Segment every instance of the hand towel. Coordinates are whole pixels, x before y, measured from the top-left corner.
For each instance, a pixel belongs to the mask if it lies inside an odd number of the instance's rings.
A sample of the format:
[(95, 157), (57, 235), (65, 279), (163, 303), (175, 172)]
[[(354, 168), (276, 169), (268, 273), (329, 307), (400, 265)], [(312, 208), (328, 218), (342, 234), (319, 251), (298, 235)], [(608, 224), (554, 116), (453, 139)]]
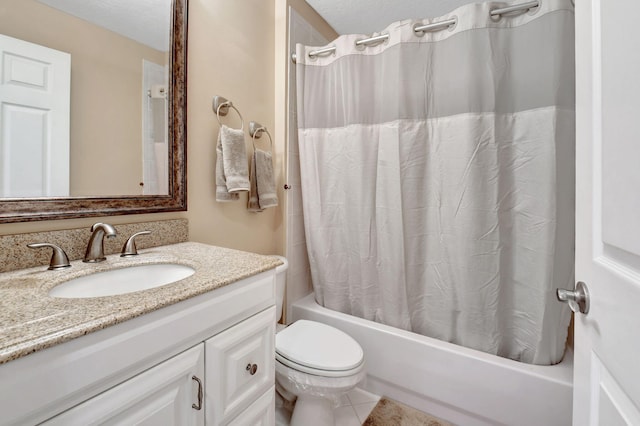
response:
[(224, 175), (225, 175), (227, 190), (232, 193), (245, 191), (249, 191), (249, 181), (247, 159), (247, 154), (243, 130), (230, 128), (222, 124), (220, 131), (223, 156)]
[(259, 212), (269, 207), (274, 207), (278, 205), (274, 173), (271, 153), (256, 148), (252, 157), (251, 166), (251, 188), (249, 198), (248, 207), (249, 211)]
[(219, 131), (216, 148), (216, 155), (217, 153), (215, 174), (216, 186), (216, 201), (221, 202), (227, 202), (234, 201), (239, 199), (239, 193), (229, 193), (227, 189), (226, 178), (224, 172), (224, 165), (221, 136), (223, 132)]
[(219, 132), (216, 150), (217, 154), (216, 171), (216, 200), (222, 202), (237, 200), (239, 197), (238, 192), (249, 191), (249, 180), (247, 163), (246, 158), (246, 148), (243, 130), (230, 128), (225, 125), (222, 125)]
[(251, 157), (250, 172), (250, 189), (248, 197), (248, 204), (247, 209), (251, 212), (260, 212), (264, 210), (260, 208), (257, 191), (256, 168), (256, 154), (254, 148), (254, 152)]

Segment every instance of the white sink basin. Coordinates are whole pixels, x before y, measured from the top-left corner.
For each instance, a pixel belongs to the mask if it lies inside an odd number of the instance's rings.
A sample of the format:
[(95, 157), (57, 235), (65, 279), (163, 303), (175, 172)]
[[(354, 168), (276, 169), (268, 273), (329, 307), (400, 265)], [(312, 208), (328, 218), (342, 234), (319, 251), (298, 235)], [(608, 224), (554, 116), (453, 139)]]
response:
[(64, 298), (85, 298), (117, 295), (154, 288), (175, 282), (190, 276), (196, 271), (192, 267), (176, 264), (148, 264), (110, 270), (72, 279), (57, 286), (50, 290), (49, 295), (53, 297)]

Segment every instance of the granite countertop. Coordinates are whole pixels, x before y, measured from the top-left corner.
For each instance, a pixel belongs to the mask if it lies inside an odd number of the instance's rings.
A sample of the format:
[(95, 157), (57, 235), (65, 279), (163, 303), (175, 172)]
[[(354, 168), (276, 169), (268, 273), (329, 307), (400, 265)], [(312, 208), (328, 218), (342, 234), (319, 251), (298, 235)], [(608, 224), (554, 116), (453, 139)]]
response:
[[(0, 364), (67, 341), (210, 291), (273, 268), (281, 264), (280, 260), (273, 257), (191, 242), (139, 250), (140, 255), (132, 258), (122, 258), (118, 255), (107, 256), (107, 260), (100, 263), (71, 262), (73, 267), (51, 272), (44, 266), (4, 273), (0, 273)], [(49, 290), (59, 284), (70, 279), (94, 273), (127, 266), (158, 263), (175, 263), (189, 266), (197, 270), (194, 274), (178, 282), (147, 290), (114, 296), (71, 299), (55, 298), (48, 295)]]

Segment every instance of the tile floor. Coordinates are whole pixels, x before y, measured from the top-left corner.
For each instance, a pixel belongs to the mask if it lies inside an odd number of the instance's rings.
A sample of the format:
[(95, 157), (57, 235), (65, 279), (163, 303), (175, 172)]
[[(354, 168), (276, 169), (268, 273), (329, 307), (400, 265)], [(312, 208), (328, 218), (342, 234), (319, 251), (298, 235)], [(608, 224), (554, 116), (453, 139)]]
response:
[[(336, 426), (361, 426), (380, 399), (380, 396), (368, 392), (357, 388), (343, 395), (334, 411)], [(276, 406), (276, 426), (289, 426), (290, 415), (285, 408)]]

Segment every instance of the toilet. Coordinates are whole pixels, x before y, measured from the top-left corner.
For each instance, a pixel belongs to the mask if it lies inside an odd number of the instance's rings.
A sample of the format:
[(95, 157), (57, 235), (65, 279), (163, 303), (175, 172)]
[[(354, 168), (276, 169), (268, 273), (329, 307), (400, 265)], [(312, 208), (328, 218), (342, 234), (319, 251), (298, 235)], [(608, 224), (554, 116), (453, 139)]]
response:
[[(299, 320), (286, 327), (278, 324), (275, 347), (276, 357), (276, 388), (282, 397), (290, 401), (296, 400), (291, 419), (291, 426), (305, 425), (334, 426), (333, 403), (344, 393), (354, 388), (365, 376), (363, 351), (359, 344), (349, 335), (335, 328), (319, 322), (304, 320)], [(277, 312), (277, 322), (282, 316), (286, 272), (288, 265), (286, 258), (277, 256), (284, 264), (276, 268)]]

